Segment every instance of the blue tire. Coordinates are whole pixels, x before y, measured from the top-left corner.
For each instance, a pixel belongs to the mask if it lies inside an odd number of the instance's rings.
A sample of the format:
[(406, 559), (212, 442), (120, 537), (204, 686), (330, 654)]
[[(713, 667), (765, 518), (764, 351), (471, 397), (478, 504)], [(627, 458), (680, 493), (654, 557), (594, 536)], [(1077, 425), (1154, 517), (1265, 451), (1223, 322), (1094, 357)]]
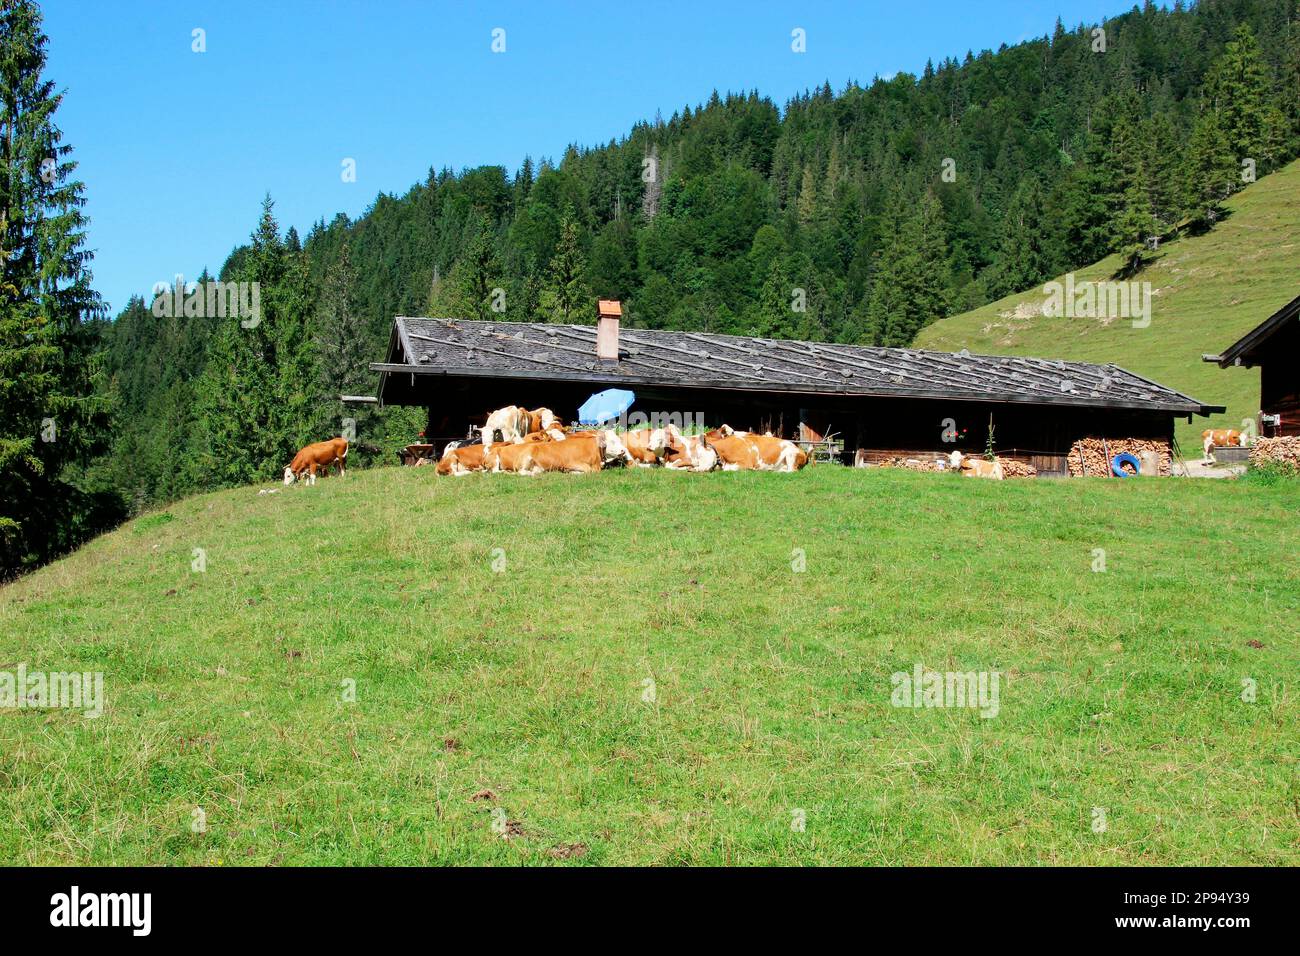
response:
[[(1140, 462), (1134, 455), (1127, 453), (1122, 453), (1113, 457), (1111, 464), (1112, 472), (1114, 476), (1123, 478), (1136, 476), (1140, 471)], [(1133, 473), (1125, 472), (1121, 466), (1126, 463), (1131, 465), (1133, 469)]]

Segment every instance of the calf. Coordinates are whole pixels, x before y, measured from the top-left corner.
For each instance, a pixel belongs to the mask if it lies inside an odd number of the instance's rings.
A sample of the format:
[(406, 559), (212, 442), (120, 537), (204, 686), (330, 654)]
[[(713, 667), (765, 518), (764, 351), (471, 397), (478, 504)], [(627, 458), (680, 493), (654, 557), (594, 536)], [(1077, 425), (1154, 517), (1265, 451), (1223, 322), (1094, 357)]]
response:
[(286, 487), (306, 475), (306, 481), (314, 486), (318, 470), (325, 472), (332, 465), (337, 464), (340, 478), (345, 476), (345, 461), (348, 451), (348, 442), (345, 438), (339, 437), (325, 441), (310, 444), (298, 451), (290, 464), (284, 469), (283, 482)]

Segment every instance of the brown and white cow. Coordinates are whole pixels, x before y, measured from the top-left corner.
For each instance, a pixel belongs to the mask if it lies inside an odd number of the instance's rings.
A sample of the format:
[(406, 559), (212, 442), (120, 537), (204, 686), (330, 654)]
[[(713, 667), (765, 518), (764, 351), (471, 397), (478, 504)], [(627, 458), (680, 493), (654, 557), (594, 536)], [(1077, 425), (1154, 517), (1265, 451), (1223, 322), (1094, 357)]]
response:
[(554, 428), (563, 429), (563, 422), (548, 408), (543, 407), (527, 411), (528, 419), (527, 433), (548, 432)]
[(630, 462), (641, 467), (651, 467), (663, 463), (668, 447), (669, 432), (663, 428), (629, 430), (623, 434), (622, 439), (628, 453)]
[(663, 460), (666, 468), (677, 470), (688, 470), (700, 472), (708, 472), (718, 467), (719, 461), (718, 455), (707, 443), (702, 436), (683, 436), (674, 424), (665, 427), (668, 434), (667, 449)]
[(530, 412), (522, 407), (511, 405), (491, 412), (481, 430), (483, 446), (490, 448), (496, 441), (495, 434), (500, 433), (502, 443), (513, 444), (521, 442), (524, 435), (536, 429), (530, 428)]
[(737, 431), (724, 424), (719, 428), (705, 434), (705, 441), (716, 452), (724, 470), (761, 470), (785, 472), (792, 472), (800, 469), (808, 463), (807, 453), (793, 442), (770, 435), (755, 435), (749, 432)]
[(1236, 446), (1245, 447), (1247, 443), (1247, 437), (1245, 433), (1232, 429), (1207, 429), (1202, 432), (1203, 449), (1204, 457), (1208, 458), (1212, 457), (1212, 447), (1229, 447)]
[(985, 459), (967, 456), (959, 451), (953, 451), (950, 456), (950, 463), (952, 468), (959, 471), (965, 477), (972, 477), (985, 478), (993, 480), (1004, 480), (1005, 476), (1001, 461), (997, 460), (989, 461)]
[(345, 461), (348, 451), (348, 442), (345, 438), (340, 437), (324, 441), (310, 444), (299, 450), (290, 464), (284, 469), (283, 482), (286, 486), (293, 484), (295, 480), (303, 479), (314, 486), (318, 470), (325, 473), (331, 465), (337, 465), (340, 477), (345, 476)]
[(562, 441), (548, 441), (526, 442), (516, 445), (497, 445), (490, 449), (485, 460), (490, 471), (534, 475), (549, 471), (583, 473), (601, 470), (606, 464), (626, 456), (627, 452), (617, 434), (611, 431), (579, 432), (569, 435)]
[(436, 469), (436, 474), (459, 476), (486, 469), (486, 447), (479, 443), (464, 445), (454, 442), (446, 447)]

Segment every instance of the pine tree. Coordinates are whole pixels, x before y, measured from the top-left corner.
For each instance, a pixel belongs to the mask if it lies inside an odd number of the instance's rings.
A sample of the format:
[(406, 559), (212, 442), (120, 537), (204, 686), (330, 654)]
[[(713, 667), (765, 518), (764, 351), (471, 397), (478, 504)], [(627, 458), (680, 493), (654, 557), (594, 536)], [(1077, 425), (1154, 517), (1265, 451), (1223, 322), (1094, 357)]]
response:
[(351, 243), (345, 239), (337, 261), (328, 269), (320, 302), (317, 309), (314, 336), (319, 361), (318, 388), (321, 410), (319, 433), (323, 435), (338, 423), (331, 418), (340, 395), (356, 393), (369, 385), (368, 350), (364, 322), (355, 304), (357, 276), (351, 261)]
[(1044, 213), (1042, 191), (1032, 179), (1018, 187), (1005, 216), (998, 255), (988, 290), (991, 298), (997, 298), (1028, 289), (1044, 281), (1051, 273), (1051, 260), (1045, 245), (1048, 231)]
[(1283, 151), (1286, 133), (1284, 121), (1272, 100), (1267, 67), (1253, 33), (1247, 25), (1242, 23), (1211, 70), (1205, 85), (1207, 97), (1217, 112), (1228, 149), (1238, 164), (1247, 159), (1253, 160), (1261, 172), (1270, 167)]
[(82, 494), (68, 479), (67, 469), (84, 463), (106, 446), (111, 413), (100, 365), (101, 300), (91, 286), (90, 252), (85, 249), (84, 185), (73, 177), (76, 167), (53, 119), (63, 97), (43, 74), (47, 59), (41, 14), (33, 2), (13, 0), (0, 6), (0, 267), (0, 408), (0, 578), (67, 547), (91, 531), (74, 501)]
[(497, 255), (495, 242), (488, 223), (482, 216), (474, 215), (467, 228), (468, 239), (454, 274), (463, 301), (477, 319), (488, 320), (497, 315), (493, 310), (496, 289), (500, 288), (500, 262)]
[(950, 308), (951, 296), (951, 281), (946, 232), (942, 208), (933, 192), (927, 191), (922, 197), (914, 225), (914, 238), (920, 259), (916, 295), (919, 310), (920, 322), (916, 330), (946, 316)]
[(590, 305), (585, 278), (586, 264), (580, 241), (579, 228), (571, 207), (566, 210), (561, 222), (560, 238), (548, 268), (546, 281), (541, 294), (539, 308), (547, 321), (567, 323), (572, 321), (578, 311)]
[(203, 438), (196, 482), (209, 487), (251, 482), (275, 476), (312, 434), (313, 398), (317, 393), (315, 351), (308, 323), (312, 308), (309, 278), (300, 254), (291, 254), (279, 235), (272, 199), (268, 196), (238, 279), (258, 285), (261, 311), (253, 317), (227, 316), (219, 324), (209, 350), (205, 369), (197, 388), (197, 415)]
[(1188, 156), (1184, 172), (1183, 192), (1186, 213), (1194, 227), (1209, 228), (1221, 217), (1223, 212), (1222, 203), (1234, 190), (1237, 180), (1237, 166), (1215, 109), (1206, 109), (1197, 120), (1188, 147)]

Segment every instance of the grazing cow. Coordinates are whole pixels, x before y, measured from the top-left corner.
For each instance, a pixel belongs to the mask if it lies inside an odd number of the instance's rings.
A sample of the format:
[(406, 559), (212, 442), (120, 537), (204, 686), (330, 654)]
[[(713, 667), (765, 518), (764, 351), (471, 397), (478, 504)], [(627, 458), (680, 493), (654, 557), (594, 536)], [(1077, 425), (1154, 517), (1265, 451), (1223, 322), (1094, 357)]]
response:
[(298, 451), (291, 463), (284, 470), (283, 483), (287, 486), (306, 475), (305, 481), (314, 486), (318, 470), (327, 471), (330, 466), (337, 464), (340, 478), (345, 476), (345, 461), (348, 451), (348, 442), (345, 438), (339, 437), (325, 441), (310, 444)]
[(499, 432), (503, 443), (517, 444), (522, 441), (525, 434), (537, 430), (530, 427), (530, 412), (526, 409), (512, 405), (493, 411), (488, 417), (481, 431), (483, 445), (490, 448), (496, 440), (495, 435)]
[(950, 454), (950, 466), (955, 470), (959, 470), (964, 477), (975, 477), (996, 480), (1004, 480), (1005, 476), (1002, 464), (999, 460), (990, 461), (964, 455), (957, 450)]
[(649, 467), (663, 463), (668, 447), (669, 433), (663, 428), (630, 430), (624, 433), (623, 440), (630, 457), (629, 461), (640, 467)]
[(1247, 443), (1247, 437), (1245, 433), (1232, 429), (1207, 429), (1202, 432), (1204, 458), (1212, 458), (1212, 447), (1227, 447), (1236, 446), (1245, 447)]
[(445, 449), (436, 469), (437, 475), (464, 475), (476, 471), (486, 470), (486, 447), (480, 443), (462, 445), (452, 441)]
[(676, 470), (690, 470), (700, 472), (711, 471), (718, 466), (719, 461), (717, 453), (707, 444), (702, 436), (683, 436), (674, 424), (666, 427), (668, 435), (668, 445), (664, 460), (665, 467)]

